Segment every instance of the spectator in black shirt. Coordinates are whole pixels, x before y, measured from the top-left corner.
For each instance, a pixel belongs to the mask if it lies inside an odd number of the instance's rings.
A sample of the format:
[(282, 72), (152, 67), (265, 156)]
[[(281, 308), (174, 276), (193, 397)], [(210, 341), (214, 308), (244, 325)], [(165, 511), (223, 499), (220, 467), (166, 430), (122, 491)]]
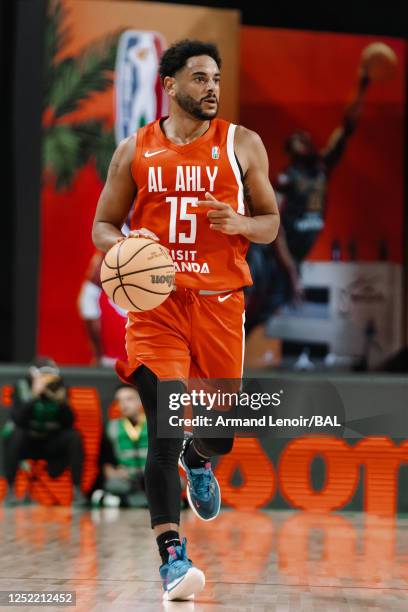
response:
[(73, 485), (73, 505), (84, 506), (87, 501), (80, 488), (84, 454), (81, 433), (73, 427), (74, 416), (67, 398), (67, 391), (57, 366), (53, 360), (43, 358), (38, 360), (30, 367), (28, 376), (17, 381), (14, 391), (10, 419), (6, 424), (2, 433), (4, 440), (4, 459), (6, 476), (9, 488), (4, 502), (8, 505), (15, 505), (21, 502), (14, 494), (14, 482), (20, 462), (27, 458), (47, 460), (47, 473), (53, 478), (58, 476), (69, 466), (71, 470)]

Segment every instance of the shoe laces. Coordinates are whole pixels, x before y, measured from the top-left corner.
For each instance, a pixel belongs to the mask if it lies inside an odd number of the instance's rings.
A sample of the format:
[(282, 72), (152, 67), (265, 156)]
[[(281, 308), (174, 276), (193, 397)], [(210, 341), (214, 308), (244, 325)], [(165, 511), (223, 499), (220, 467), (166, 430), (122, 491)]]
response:
[(193, 479), (194, 488), (194, 492), (200, 496), (208, 500), (210, 496), (210, 484), (212, 479), (211, 466), (211, 462), (206, 462), (204, 468), (189, 468)]
[(187, 561), (191, 563), (191, 560), (187, 558), (186, 543), (187, 541), (185, 537), (181, 540), (181, 546), (168, 546), (167, 550), (169, 554), (168, 564), (176, 568), (183, 565)]

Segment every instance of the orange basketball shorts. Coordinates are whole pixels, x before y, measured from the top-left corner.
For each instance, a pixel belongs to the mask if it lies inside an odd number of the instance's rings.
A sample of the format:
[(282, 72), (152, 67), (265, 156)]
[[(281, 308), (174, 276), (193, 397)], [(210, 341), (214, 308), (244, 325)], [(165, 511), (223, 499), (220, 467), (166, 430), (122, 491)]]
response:
[(131, 382), (132, 373), (143, 364), (155, 373), (159, 379), (186, 381), (190, 378), (234, 378), (239, 380), (242, 376), (244, 351), (244, 294), (242, 289), (213, 295), (201, 295), (196, 291), (178, 288), (158, 307), (150, 311), (142, 312), (129, 312), (126, 328), (126, 346), (128, 362), (118, 361), (116, 365), (117, 374), (124, 382)]

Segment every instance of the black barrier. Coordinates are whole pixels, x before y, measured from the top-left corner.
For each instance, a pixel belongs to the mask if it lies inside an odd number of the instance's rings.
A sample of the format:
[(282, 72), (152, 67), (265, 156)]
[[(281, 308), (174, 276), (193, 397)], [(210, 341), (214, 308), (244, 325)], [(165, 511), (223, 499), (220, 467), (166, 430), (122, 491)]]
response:
[(328, 379), (322, 376), (292, 378), (275, 376), (271, 378), (217, 379), (190, 379), (185, 387), (180, 383), (162, 382), (158, 387), (158, 402), (159, 410), (158, 433), (159, 437), (179, 437), (181, 428), (193, 427), (195, 435), (209, 437), (230, 437), (242, 435), (264, 438), (294, 438), (304, 435), (324, 434), (351, 439), (369, 436), (386, 436), (396, 439), (408, 439), (408, 380), (393, 381), (392, 385), (377, 383), (372, 380)]
[[(405, 377), (363, 375), (359, 376), (333, 376), (326, 378), (313, 374), (282, 376), (275, 372), (265, 374), (264, 378), (247, 376), (238, 390), (251, 395), (261, 404), (261, 393), (270, 393), (274, 418), (299, 419), (288, 436), (288, 426), (272, 428), (273, 434), (259, 435), (253, 431), (244, 431), (237, 435), (232, 455), (214, 462), (218, 476), (223, 482), (223, 498), (226, 505), (281, 508), (296, 507), (312, 508), (325, 503), (325, 508), (359, 510), (365, 508), (376, 513), (408, 510), (408, 437), (407, 433), (408, 397), (408, 381)], [(62, 374), (68, 386), (77, 394), (90, 392), (100, 407), (105, 422), (108, 417), (109, 409), (118, 380), (112, 371), (92, 368), (62, 368)], [(27, 372), (27, 366), (0, 367), (0, 385), (3, 401), (0, 411), (0, 426), (9, 414), (10, 385)], [(299, 417), (309, 418), (315, 414), (325, 415), (341, 423), (341, 428), (331, 425), (328, 431), (323, 424), (312, 430)], [(209, 413), (205, 401), (201, 401), (201, 410)], [(183, 388), (170, 389), (166, 390), (178, 394)], [(237, 381), (227, 381), (230, 388), (237, 385)], [(181, 423), (179, 436), (185, 427)], [(261, 408), (254, 411), (259, 415)]]
[[(184, 388), (178, 383), (161, 382), (158, 387), (158, 404), (159, 408), (158, 429), (159, 437), (179, 437), (183, 428), (192, 428), (195, 435), (204, 437), (221, 438), (240, 436), (264, 438), (289, 438), (323, 433), (328, 435), (343, 436), (348, 425), (344, 405), (335, 384), (326, 380), (291, 380), (283, 378), (246, 378), (242, 380), (232, 379), (190, 379)], [(359, 433), (348, 430), (351, 437), (362, 437)]]

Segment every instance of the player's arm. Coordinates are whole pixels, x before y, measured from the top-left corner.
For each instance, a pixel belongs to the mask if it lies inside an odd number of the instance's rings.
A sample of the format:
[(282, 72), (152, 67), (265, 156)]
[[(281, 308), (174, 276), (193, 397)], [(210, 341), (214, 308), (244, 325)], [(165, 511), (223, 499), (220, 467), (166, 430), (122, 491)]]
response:
[(339, 162), (344, 152), (348, 138), (352, 135), (356, 127), (362, 108), (365, 94), (370, 82), (368, 75), (363, 71), (360, 75), (357, 90), (353, 98), (346, 108), (341, 126), (337, 127), (331, 135), (325, 149), (322, 152), (322, 156), (326, 164), (326, 166), (330, 171)]
[(131, 172), (131, 166), (135, 149), (135, 137), (133, 136), (122, 141), (114, 152), (108, 171), (107, 179), (98, 201), (92, 231), (92, 239), (95, 246), (104, 252), (108, 251), (123, 236), (121, 229), (126, 219), (137, 191)]
[(104, 254), (98, 250), (92, 257), (81, 288), (77, 303), (79, 314), (84, 323), (85, 328), (92, 348), (96, 364), (99, 364), (103, 354), (102, 350), (101, 329), (101, 311), (99, 302), (102, 291), (100, 277), (100, 272)]
[(286, 271), (288, 275), (292, 294), (292, 298), (295, 303), (299, 303), (303, 297), (303, 288), (300, 276), (297, 269), (296, 263), (290, 252), (287, 242), (286, 235), (283, 225), (281, 223), (276, 239), (273, 244), (274, 252), (279, 262)]
[(210, 210), (207, 214), (211, 229), (232, 235), (237, 234), (242, 235), (252, 242), (268, 244), (275, 240), (278, 231), (280, 220), (276, 198), (268, 174), (268, 159), (266, 151), (261, 139), (256, 133), (240, 126), (237, 130), (236, 135), (235, 149), (244, 174), (244, 184), (245, 200), (251, 216), (236, 213), (228, 203), (219, 202), (209, 193), (204, 194), (207, 200), (197, 203), (202, 206), (209, 206)]
[(240, 126), (237, 130), (236, 142), (237, 156), (243, 151), (244, 173), (244, 188), (245, 200), (251, 216), (246, 218), (247, 226), (243, 235), (251, 241), (257, 243), (271, 243), (277, 238), (280, 222), (279, 210), (275, 194), (269, 178), (269, 162), (265, 147), (260, 137), (257, 133)]
[[(121, 231), (137, 192), (137, 187), (133, 179), (131, 169), (136, 143), (136, 134), (122, 141), (117, 148), (113, 156), (109, 167), (107, 179), (98, 202), (92, 229), (92, 239), (95, 246), (105, 253), (117, 242), (125, 238)], [(135, 237), (142, 236), (158, 240), (157, 235), (145, 228), (142, 228), (129, 232), (128, 237)]]
[[(303, 294), (303, 288), (301, 280), (295, 260), (290, 252), (287, 241), (286, 234), (283, 223), (281, 222), (277, 236), (272, 246), (275, 255), (281, 265), (287, 272), (292, 292), (293, 302), (298, 303), (302, 300)], [(283, 215), (287, 199), (286, 193), (290, 190), (290, 178), (286, 173), (280, 173), (274, 183), (274, 187), (278, 205), (281, 216)]]

